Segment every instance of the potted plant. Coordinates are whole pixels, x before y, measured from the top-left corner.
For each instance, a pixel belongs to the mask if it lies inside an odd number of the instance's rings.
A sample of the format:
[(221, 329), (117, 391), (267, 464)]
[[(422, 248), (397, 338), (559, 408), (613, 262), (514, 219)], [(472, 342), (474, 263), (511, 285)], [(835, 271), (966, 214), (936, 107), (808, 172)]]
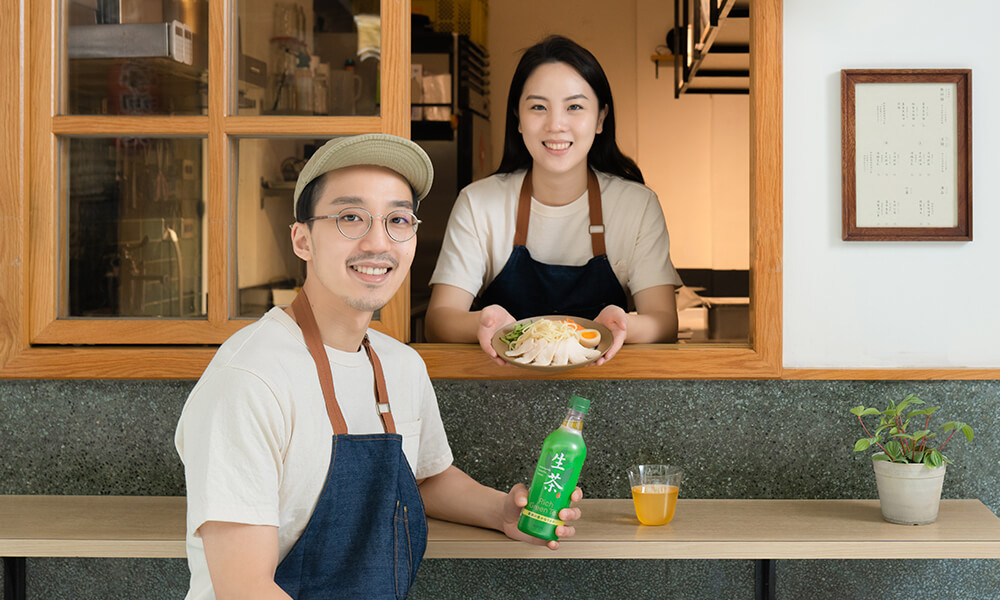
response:
[[(858, 419), (867, 436), (856, 440), (854, 451), (859, 452), (876, 445), (882, 451), (872, 456), (882, 514), (886, 521), (899, 524), (920, 525), (932, 523), (937, 517), (943, 480), (947, 464), (952, 462), (941, 453), (959, 430), (970, 442), (973, 438), (973, 429), (965, 423), (952, 421), (939, 426), (937, 430), (948, 434), (942, 443), (935, 447), (933, 440), (937, 435), (930, 427), (931, 415), (941, 407), (934, 406), (906, 411), (911, 408), (926, 403), (911, 393), (897, 405), (892, 399), (885, 410), (860, 406), (849, 409)], [(870, 430), (862, 417), (878, 414), (879, 420), (874, 431)]]

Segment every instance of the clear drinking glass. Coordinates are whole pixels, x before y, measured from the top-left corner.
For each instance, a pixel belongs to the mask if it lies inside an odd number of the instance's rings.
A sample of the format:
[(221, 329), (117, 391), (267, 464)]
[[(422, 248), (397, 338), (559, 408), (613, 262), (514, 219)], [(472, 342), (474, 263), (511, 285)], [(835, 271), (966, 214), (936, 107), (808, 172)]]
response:
[(660, 464), (634, 465), (627, 470), (637, 517), (642, 525), (663, 525), (671, 521), (675, 512), (682, 472), (678, 467)]

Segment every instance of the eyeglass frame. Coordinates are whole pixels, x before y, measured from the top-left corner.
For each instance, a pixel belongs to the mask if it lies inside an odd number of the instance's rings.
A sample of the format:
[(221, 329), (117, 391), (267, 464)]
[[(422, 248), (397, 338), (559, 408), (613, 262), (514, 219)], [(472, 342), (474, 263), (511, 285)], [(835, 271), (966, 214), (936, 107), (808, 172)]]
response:
[[(334, 219), (338, 230), (345, 238), (354, 240), (364, 238), (371, 230), (372, 224), (377, 217), (383, 221), (383, 227), (388, 237), (396, 243), (404, 243), (414, 238), (420, 225), (422, 222), (413, 211), (402, 209), (398, 209), (391, 211), (386, 215), (378, 214), (373, 214), (368, 210), (362, 207), (345, 207), (340, 212), (331, 215), (313, 216), (296, 222), (307, 223), (313, 221), (317, 221)], [(369, 217), (368, 226), (364, 233), (358, 236), (351, 236), (346, 234), (342, 229), (340, 225), (340, 219), (344, 212), (358, 210), (365, 212)], [(388, 217), (395, 213), (403, 213), (412, 216), (414, 220), (412, 230), (412, 235), (402, 240), (395, 238), (389, 230), (388, 223)]]

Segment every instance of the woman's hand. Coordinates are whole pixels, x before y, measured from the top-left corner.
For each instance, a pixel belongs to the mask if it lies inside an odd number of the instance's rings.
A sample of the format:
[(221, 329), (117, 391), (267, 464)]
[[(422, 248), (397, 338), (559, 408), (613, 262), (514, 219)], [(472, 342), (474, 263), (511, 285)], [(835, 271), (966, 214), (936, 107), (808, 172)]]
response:
[(477, 337), (481, 347), (488, 356), (496, 363), (505, 367), (508, 363), (500, 358), (492, 346), (492, 338), (499, 329), (516, 321), (503, 307), (496, 305), (490, 305), (485, 307), (480, 311)]
[(594, 362), (594, 366), (599, 366), (612, 359), (624, 343), (626, 338), (628, 326), (628, 315), (622, 308), (616, 305), (607, 305), (599, 314), (595, 320), (595, 322), (605, 325), (611, 331), (613, 338), (612, 344), (606, 353), (596, 361)]
[[(559, 541), (548, 541), (523, 533), (516, 527), (522, 508), (527, 505), (528, 491), (525, 485), (519, 483), (512, 487), (508, 494), (503, 507), (503, 523), (502, 530), (509, 538), (539, 545), (545, 545), (555, 551), (559, 545)], [(571, 507), (560, 510), (558, 518), (568, 524), (556, 526), (556, 536), (560, 538), (572, 537), (575, 533), (575, 527), (567, 523), (580, 519), (581, 511), (578, 507)], [(576, 487), (571, 497), (571, 502), (578, 502), (583, 498), (583, 493), (580, 487)]]

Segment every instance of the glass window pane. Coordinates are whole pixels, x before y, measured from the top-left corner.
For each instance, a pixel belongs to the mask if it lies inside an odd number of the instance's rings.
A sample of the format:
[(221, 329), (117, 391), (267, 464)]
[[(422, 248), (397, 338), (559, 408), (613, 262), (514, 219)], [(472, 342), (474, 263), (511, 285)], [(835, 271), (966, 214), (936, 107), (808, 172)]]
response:
[(239, 64), (238, 115), (379, 115), (379, 84), (381, 41), (380, 4), (378, 0), (353, 0), (349, 2), (277, 2), (261, 0), (240, 0), (238, 12), (239, 42), (236, 59)]
[(65, 49), (61, 114), (135, 115), (140, 114), (203, 114), (207, 112), (208, 0), (188, 0), (184, 2), (165, 2), (161, 0), (63, 0), (65, 43), (61, 47)]
[(68, 196), (63, 203), (62, 218), (66, 224), (62, 282), (60, 317), (182, 317), (186, 319), (205, 317), (206, 265), (206, 180), (204, 172), (206, 145), (205, 138), (115, 138), (71, 137), (63, 139), (63, 187)]
[(236, 235), (236, 249), (235, 274), (238, 297), (234, 309), (236, 317), (258, 317), (272, 306), (288, 304), (296, 287), (302, 284), (305, 274), (305, 264), (292, 252), (289, 225), (294, 221), (292, 200), (294, 187), (298, 173), (305, 163), (305, 158), (326, 140), (270, 138), (266, 139), (240, 139), (237, 146), (238, 183), (235, 213)]

